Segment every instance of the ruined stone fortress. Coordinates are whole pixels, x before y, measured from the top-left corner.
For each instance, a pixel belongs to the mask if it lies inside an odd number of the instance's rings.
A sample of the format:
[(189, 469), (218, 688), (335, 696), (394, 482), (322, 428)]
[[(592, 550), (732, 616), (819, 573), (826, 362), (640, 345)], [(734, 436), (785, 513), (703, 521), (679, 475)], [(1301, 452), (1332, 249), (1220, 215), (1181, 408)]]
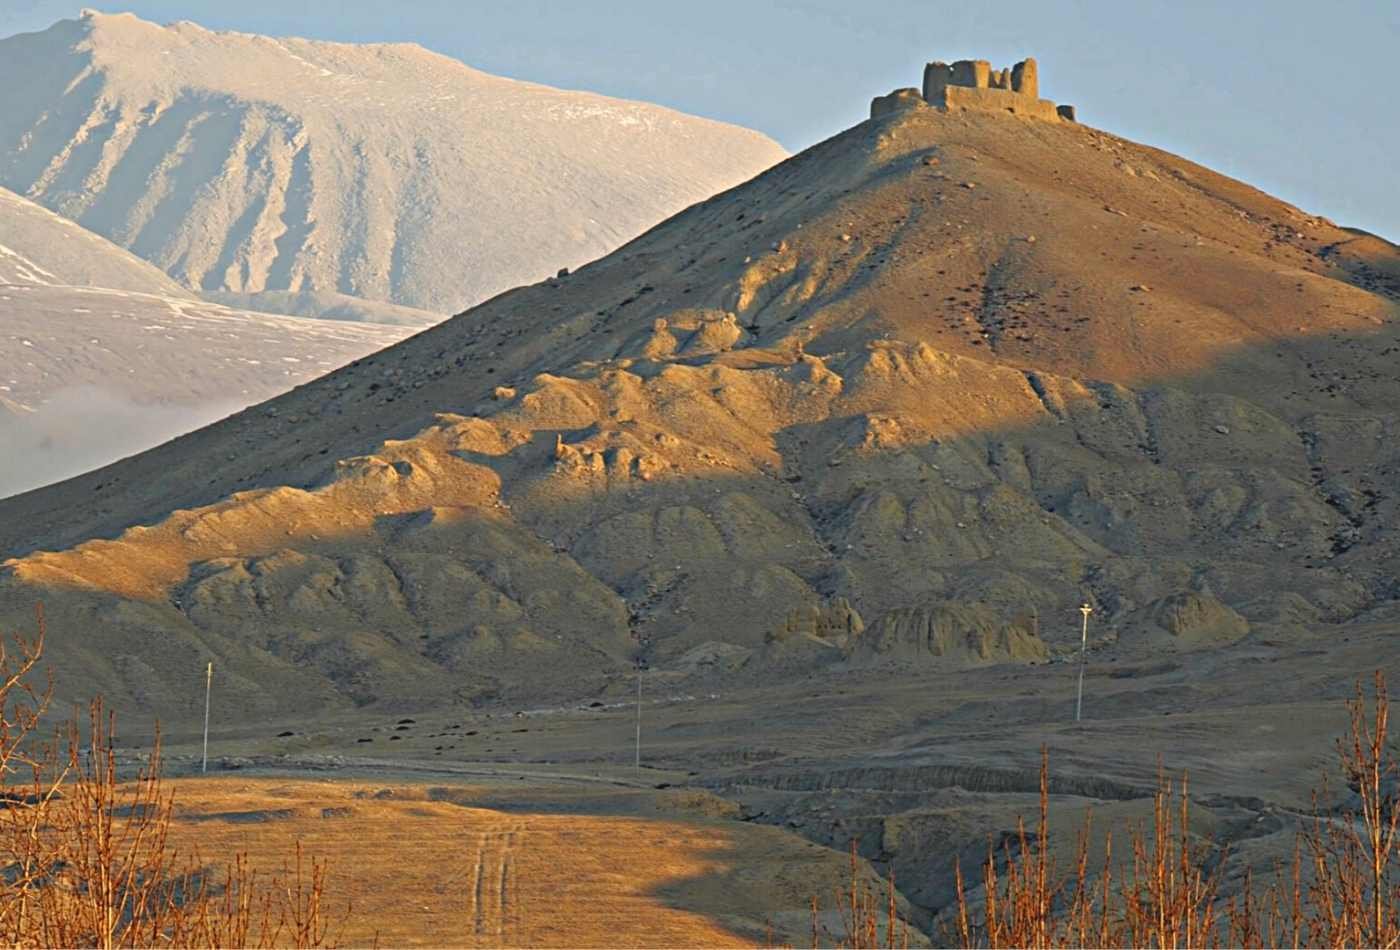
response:
[(911, 87), (896, 90), (871, 102), (871, 118), (926, 105), (946, 110), (969, 109), (984, 111), (1001, 111), (1053, 121), (1076, 119), (1073, 105), (1059, 105), (1039, 97), (1037, 63), (1032, 57), (1005, 69), (993, 69), (986, 60), (960, 60), (953, 63), (933, 62), (925, 66), (922, 91)]

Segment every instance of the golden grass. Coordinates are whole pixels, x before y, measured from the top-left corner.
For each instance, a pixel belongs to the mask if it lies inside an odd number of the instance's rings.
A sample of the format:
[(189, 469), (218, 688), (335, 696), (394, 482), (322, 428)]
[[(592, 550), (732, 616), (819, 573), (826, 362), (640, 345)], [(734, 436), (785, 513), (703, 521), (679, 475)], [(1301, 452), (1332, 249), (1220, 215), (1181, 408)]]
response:
[[(176, 847), (214, 854), (243, 852), (254, 865), (278, 860), (293, 839), (332, 867), (324, 897), (330, 906), (354, 905), (340, 939), (351, 946), (377, 940), (384, 945), (636, 947), (643, 946), (751, 946), (762, 942), (767, 912), (786, 907), (784, 940), (805, 932), (796, 926), (804, 905), (801, 888), (817, 878), (837, 882), (843, 861), (778, 829), (730, 822), (488, 808), (430, 800), (425, 787), (274, 779), (190, 778), (171, 782), (178, 803), (169, 838)], [(471, 801), (475, 790), (458, 787), (453, 799)], [(493, 797), (492, 789), (479, 789), (482, 799)]]

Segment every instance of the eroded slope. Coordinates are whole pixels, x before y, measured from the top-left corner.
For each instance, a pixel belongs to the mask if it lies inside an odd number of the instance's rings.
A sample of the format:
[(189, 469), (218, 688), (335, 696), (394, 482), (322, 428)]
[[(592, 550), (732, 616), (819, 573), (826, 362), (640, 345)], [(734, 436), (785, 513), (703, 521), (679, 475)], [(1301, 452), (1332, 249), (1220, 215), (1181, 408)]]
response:
[(94, 631), (54, 645), (84, 684), (144, 707), (182, 709), (195, 701), (202, 658), (212, 651), (238, 681), (238, 701), (258, 713), (374, 703), (402, 706), (603, 691), (637, 654), (684, 678), (719, 670), (741, 682), (832, 664), (913, 666), (1044, 660), (1066, 632), (1057, 621), (1086, 597), (1098, 605), (1103, 644), (1126, 655), (1207, 648), (1249, 636), (1300, 636), (1312, 625), (1375, 617), (1394, 599), (1396, 426), (1394, 249), (1382, 242), (1354, 255), (1350, 233), (1177, 158), (1074, 124), (926, 111), (863, 124), (675, 218), (579, 273), (508, 293), (407, 342), (168, 447), (5, 507), (6, 617), (45, 597), (56, 628)]

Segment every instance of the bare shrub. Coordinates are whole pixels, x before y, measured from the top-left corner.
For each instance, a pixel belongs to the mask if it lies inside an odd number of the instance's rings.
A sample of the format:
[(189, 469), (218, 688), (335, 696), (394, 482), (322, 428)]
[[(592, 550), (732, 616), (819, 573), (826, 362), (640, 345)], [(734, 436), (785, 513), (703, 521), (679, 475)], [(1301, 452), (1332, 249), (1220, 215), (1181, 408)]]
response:
[(136, 778), (121, 780), (113, 741), (115, 720), (98, 698), (89, 706), (86, 733), (76, 717), (51, 740), (41, 739), (39, 728), (53, 691), (30, 685), (42, 652), (45, 630), (43, 613), (37, 612), (37, 636), (0, 645), (0, 805), (0, 940), (13, 946), (124, 947), (167, 945), (198, 947), (324, 946), (331, 937), (331, 920), (325, 911), (326, 864), (303, 856), (299, 842), (293, 859), (277, 873), (265, 876), (250, 868), (245, 854), (234, 854), (215, 864), (205, 865), (196, 854), (180, 855), (169, 842), (174, 800), (162, 785), (160, 736)]
[[(909, 925), (899, 917), (896, 888), (893, 871), (887, 879), (884, 895), (871, 886), (867, 876), (861, 874), (856, 841), (852, 840), (849, 853), (849, 876), (844, 888), (838, 887), (833, 900), (841, 932), (831, 934), (822, 927), (820, 919), (820, 903), (816, 897), (811, 898), (811, 943), (813, 947), (831, 946), (853, 950), (870, 950), (874, 948), (907, 948), (909, 944)], [(773, 942), (769, 934), (769, 946)]]
[(1089, 820), (1086, 816), (1071, 872), (1058, 876), (1050, 850), (1048, 820), (1048, 756), (1042, 751), (1039, 824), (1033, 837), (1019, 819), (1017, 832), (1003, 845), (1001, 871), (995, 846), (982, 866), (983, 911), (976, 915), (960, 867), (955, 878), (957, 899), (953, 938), (964, 946), (1011, 947), (1121, 946), (1166, 948), (1208, 946), (1266, 947), (1287, 945), (1389, 947), (1400, 945), (1400, 882), (1396, 881), (1397, 830), (1400, 826), (1399, 775), (1388, 748), (1388, 697), (1382, 673), (1376, 672), (1371, 713), (1359, 680), (1354, 698), (1348, 701), (1348, 732), (1336, 745), (1343, 779), (1355, 796), (1354, 804), (1332, 815), (1318, 805), (1326, 793), (1314, 794), (1314, 813), (1297, 837), (1291, 864), (1275, 866), (1272, 883), (1261, 889), (1247, 872), (1238, 891), (1224, 899), (1218, 891), (1228, 854), (1210, 841), (1194, 843), (1189, 829), (1190, 801), (1186, 777), (1176, 786), (1162, 773), (1154, 796), (1152, 829), (1133, 828), (1130, 839), (1130, 860), (1122, 881), (1112, 882), (1112, 837), (1106, 839), (1104, 863), (1096, 881), (1091, 878), (1088, 856)]

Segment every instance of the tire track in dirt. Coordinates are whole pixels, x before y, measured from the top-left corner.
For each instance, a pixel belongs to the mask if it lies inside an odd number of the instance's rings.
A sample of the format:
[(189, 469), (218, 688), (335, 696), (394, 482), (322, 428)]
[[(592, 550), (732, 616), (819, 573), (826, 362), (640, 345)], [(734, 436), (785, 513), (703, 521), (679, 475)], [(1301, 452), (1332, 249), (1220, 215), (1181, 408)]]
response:
[(485, 863), (485, 849), (488, 833), (480, 833), (477, 840), (474, 866), (472, 872), (472, 882), (468, 891), (470, 904), (469, 913), (473, 920), (473, 933), (478, 936), (482, 935), (484, 931), (483, 896), (483, 887)]
[(475, 858), (467, 890), (468, 916), (472, 922), (472, 933), (481, 941), (493, 946), (503, 945), (518, 923), (510, 897), (515, 865), (514, 853), (519, 837), (524, 832), (524, 822), (517, 821), (510, 824), (484, 830), (477, 835)]

